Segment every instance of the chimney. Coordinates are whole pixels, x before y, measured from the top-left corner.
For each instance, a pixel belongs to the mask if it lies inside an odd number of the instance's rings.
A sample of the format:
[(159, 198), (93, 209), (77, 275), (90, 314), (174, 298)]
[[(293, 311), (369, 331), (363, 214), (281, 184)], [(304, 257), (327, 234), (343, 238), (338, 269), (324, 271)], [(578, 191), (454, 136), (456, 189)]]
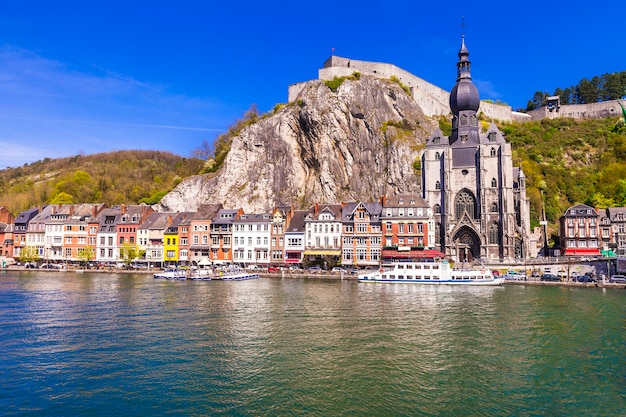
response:
[(121, 213), (122, 215), (126, 214), (127, 208), (125, 204), (122, 204), (121, 207)]
[(383, 207), (384, 206), (386, 205), (387, 197), (386, 195), (382, 195), (381, 197), (380, 195), (380, 203)]

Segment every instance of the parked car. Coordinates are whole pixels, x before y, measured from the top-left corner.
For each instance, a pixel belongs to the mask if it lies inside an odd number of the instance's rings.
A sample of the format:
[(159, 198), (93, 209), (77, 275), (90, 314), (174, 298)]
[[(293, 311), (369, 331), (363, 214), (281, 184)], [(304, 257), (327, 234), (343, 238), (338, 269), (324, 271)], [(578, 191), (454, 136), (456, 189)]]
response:
[(523, 274), (519, 272), (513, 271), (507, 271), (507, 273), (503, 275), (504, 280), (515, 281), (521, 281), (526, 280), (526, 276)]
[(615, 283), (626, 284), (626, 276), (622, 275), (614, 275), (610, 277), (609, 282), (611, 283)]
[(270, 266), (268, 268), (268, 272), (280, 272), (281, 268), (280, 267)]
[(313, 266), (308, 268), (308, 272), (316, 273), (320, 273), (322, 270), (322, 268), (318, 266)]
[(291, 265), (293, 266), (289, 266), (289, 270), (292, 271), (302, 271), (303, 269), (299, 266)]
[(576, 282), (583, 282), (592, 283), (597, 281), (590, 276), (586, 275), (581, 275), (573, 277), (573, 281)]
[(349, 272), (345, 269), (341, 267), (334, 267), (333, 269), (332, 267), (332, 272), (339, 273), (345, 273)]
[(539, 278), (541, 274), (539, 273), (541, 272), (534, 270), (536, 271), (532, 271), (531, 276), (531, 277), (535, 278)]
[(43, 264), (39, 267), (41, 268), (44, 269), (54, 269), (56, 270), (63, 269), (63, 265), (59, 264), (52, 264), (46, 263), (48, 264)]
[(38, 267), (37, 266), (36, 263), (25, 263), (25, 268), (29, 269), (33, 269)]
[(540, 279), (541, 281), (560, 282), (561, 280), (562, 279), (553, 274), (549, 273), (545, 273), (541, 275)]

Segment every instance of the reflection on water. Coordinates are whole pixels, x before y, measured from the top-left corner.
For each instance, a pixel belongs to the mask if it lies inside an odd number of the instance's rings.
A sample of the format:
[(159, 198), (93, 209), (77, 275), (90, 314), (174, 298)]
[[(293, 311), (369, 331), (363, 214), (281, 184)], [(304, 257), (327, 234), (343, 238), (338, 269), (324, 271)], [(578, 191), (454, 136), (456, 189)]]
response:
[(51, 415), (145, 415), (149, 413), (207, 415), (616, 415), (624, 410), (625, 293), (615, 290), (514, 286), (477, 288), (363, 284), (350, 281), (336, 281), (263, 279), (237, 282), (155, 280), (146, 275), (102, 274), (40, 274), (25, 272), (0, 275), (0, 345), (5, 356), (0, 365), (2, 380), (0, 404), (6, 415), (46, 414)]

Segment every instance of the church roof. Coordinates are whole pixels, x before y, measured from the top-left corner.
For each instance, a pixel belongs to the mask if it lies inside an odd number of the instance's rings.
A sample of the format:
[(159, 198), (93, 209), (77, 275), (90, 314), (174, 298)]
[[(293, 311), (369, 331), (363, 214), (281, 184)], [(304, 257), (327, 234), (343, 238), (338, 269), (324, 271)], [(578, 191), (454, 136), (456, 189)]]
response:
[(469, 53), (465, 45), (463, 36), (461, 48), (458, 53), (459, 59), (457, 66), (458, 71), (457, 82), (450, 94), (449, 103), (453, 114), (457, 115), (462, 111), (472, 111), (477, 112), (480, 106), (480, 96), (478, 90), (471, 80)]

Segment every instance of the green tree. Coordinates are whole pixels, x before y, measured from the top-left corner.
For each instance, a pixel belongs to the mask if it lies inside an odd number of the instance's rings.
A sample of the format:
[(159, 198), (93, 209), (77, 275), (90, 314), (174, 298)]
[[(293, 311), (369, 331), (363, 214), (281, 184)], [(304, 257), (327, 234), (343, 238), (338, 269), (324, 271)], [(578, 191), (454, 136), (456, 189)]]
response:
[(95, 258), (95, 250), (93, 247), (89, 246), (85, 246), (84, 248), (80, 248), (78, 251), (77, 257), (78, 259), (81, 263), (86, 265)]
[(612, 207), (615, 207), (615, 202), (610, 198), (605, 197), (602, 193), (596, 192), (591, 198), (588, 204), (598, 209), (604, 209)]
[(20, 250), (20, 254), (19, 258), (20, 262), (27, 263), (36, 262), (40, 260), (41, 258), (38, 251), (37, 247), (33, 246), (25, 246)]
[(598, 92), (597, 85), (590, 80), (583, 78), (578, 85), (575, 93), (577, 104), (584, 104), (593, 103), (597, 102), (598, 98)]
[(538, 92), (535, 92), (531, 101), (530, 100), (527, 106), (527, 110), (534, 110), (539, 108), (544, 105), (545, 100), (546, 98), (549, 94), (546, 92), (536, 91)]
[(52, 204), (74, 204), (74, 200), (73, 196), (65, 192), (59, 192), (54, 196), (50, 202)]
[(124, 263), (128, 267), (134, 261), (144, 256), (145, 250), (141, 249), (137, 244), (130, 243), (125, 241), (120, 249), (120, 257)]

